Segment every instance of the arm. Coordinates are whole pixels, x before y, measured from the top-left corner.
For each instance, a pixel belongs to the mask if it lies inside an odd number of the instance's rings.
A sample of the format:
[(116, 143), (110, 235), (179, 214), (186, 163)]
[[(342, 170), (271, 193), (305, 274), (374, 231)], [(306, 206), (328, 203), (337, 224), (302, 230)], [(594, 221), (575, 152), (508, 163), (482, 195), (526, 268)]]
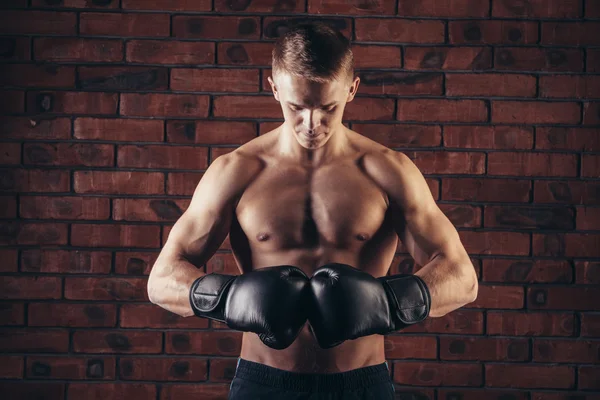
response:
[(388, 194), (393, 213), (396, 232), (415, 261), (423, 267), (415, 273), (426, 283), (431, 296), (431, 308), (428, 316), (440, 317), (475, 300), (478, 286), (476, 273), (468, 255), (461, 242), (458, 233), (453, 225), (438, 207), (422, 174), (410, 159), (402, 153), (389, 151), (382, 155), (365, 157), (365, 167), (368, 173)]
[(237, 199), (247, 184), (260, 169), (260, 163), (256, 160), (249, 159), (234, 152), (217, 158), (211, 164), (198, 184), (188, 208), (174, 225), (165, 244), (150, 273), (147, 289), (150, 301), (167, 310), (182, 316), (194, 316), (189, 297), (191, 284), (198, 278), (205, 274), (197, 268), (207, 262), (220, 246), (229, 232)]

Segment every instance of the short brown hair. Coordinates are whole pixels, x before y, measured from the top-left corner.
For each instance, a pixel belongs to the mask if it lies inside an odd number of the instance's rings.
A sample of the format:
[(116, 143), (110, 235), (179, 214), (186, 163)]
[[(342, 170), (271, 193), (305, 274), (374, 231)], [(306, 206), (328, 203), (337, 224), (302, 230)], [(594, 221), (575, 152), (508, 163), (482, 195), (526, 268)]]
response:
[(279, 72), (285, 72), (317, 82), (322, 82), (337, 79), (353, 78), (354, 70), (353, 56), (349, 41), (340, 31), (322, 23), (315, 22), (296, 25), (278, 39), (272, 52), (272, 58), (273, 76)]

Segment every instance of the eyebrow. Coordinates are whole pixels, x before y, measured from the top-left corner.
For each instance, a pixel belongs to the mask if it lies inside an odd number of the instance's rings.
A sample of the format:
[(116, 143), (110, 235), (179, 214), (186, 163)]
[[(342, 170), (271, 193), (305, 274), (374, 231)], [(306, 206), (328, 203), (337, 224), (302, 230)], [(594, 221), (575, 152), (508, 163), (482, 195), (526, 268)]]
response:
[[(295, 107), (302, 108), (305, 106), (300, 105), (290, 102), (287, 103)], [(322, 107), (327, 108), (332, 106), (336, 104), (336, 102), (334, 102), (327, 104), (322, 106)]]

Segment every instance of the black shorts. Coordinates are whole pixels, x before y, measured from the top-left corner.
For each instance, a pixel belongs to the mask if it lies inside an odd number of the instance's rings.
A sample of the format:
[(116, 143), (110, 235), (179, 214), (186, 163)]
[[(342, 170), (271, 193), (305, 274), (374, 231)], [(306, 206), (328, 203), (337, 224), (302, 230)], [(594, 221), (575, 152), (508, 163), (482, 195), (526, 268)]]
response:
[(381, 400), (394, 399), (394, 387), (390, 375), (387, 363), (365, 367), (341, 373), (325, 374), (311, 374), (290, 372), (239, 358), (234, 378), (231, 383), (228, 400), (277, 400), (281, 399), (290, 400), (317, 400), (321, 399), (334, 400), (351, 400), (374, 399)]

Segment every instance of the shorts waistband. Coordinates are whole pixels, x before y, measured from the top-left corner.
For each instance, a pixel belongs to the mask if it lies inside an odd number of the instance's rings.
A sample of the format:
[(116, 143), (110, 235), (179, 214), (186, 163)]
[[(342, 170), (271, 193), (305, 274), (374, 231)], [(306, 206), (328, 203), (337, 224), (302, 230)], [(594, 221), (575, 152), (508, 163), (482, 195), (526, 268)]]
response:
[(236, 370), (235, 377), (275, 388), (286, 390), (303, 392), (353, 390), (385, 382), (391, 382), (391, 379), (387, 363), (364, 367), (345, 372), (326, 374), (297, 373), (283, 370), (239, 358)]

